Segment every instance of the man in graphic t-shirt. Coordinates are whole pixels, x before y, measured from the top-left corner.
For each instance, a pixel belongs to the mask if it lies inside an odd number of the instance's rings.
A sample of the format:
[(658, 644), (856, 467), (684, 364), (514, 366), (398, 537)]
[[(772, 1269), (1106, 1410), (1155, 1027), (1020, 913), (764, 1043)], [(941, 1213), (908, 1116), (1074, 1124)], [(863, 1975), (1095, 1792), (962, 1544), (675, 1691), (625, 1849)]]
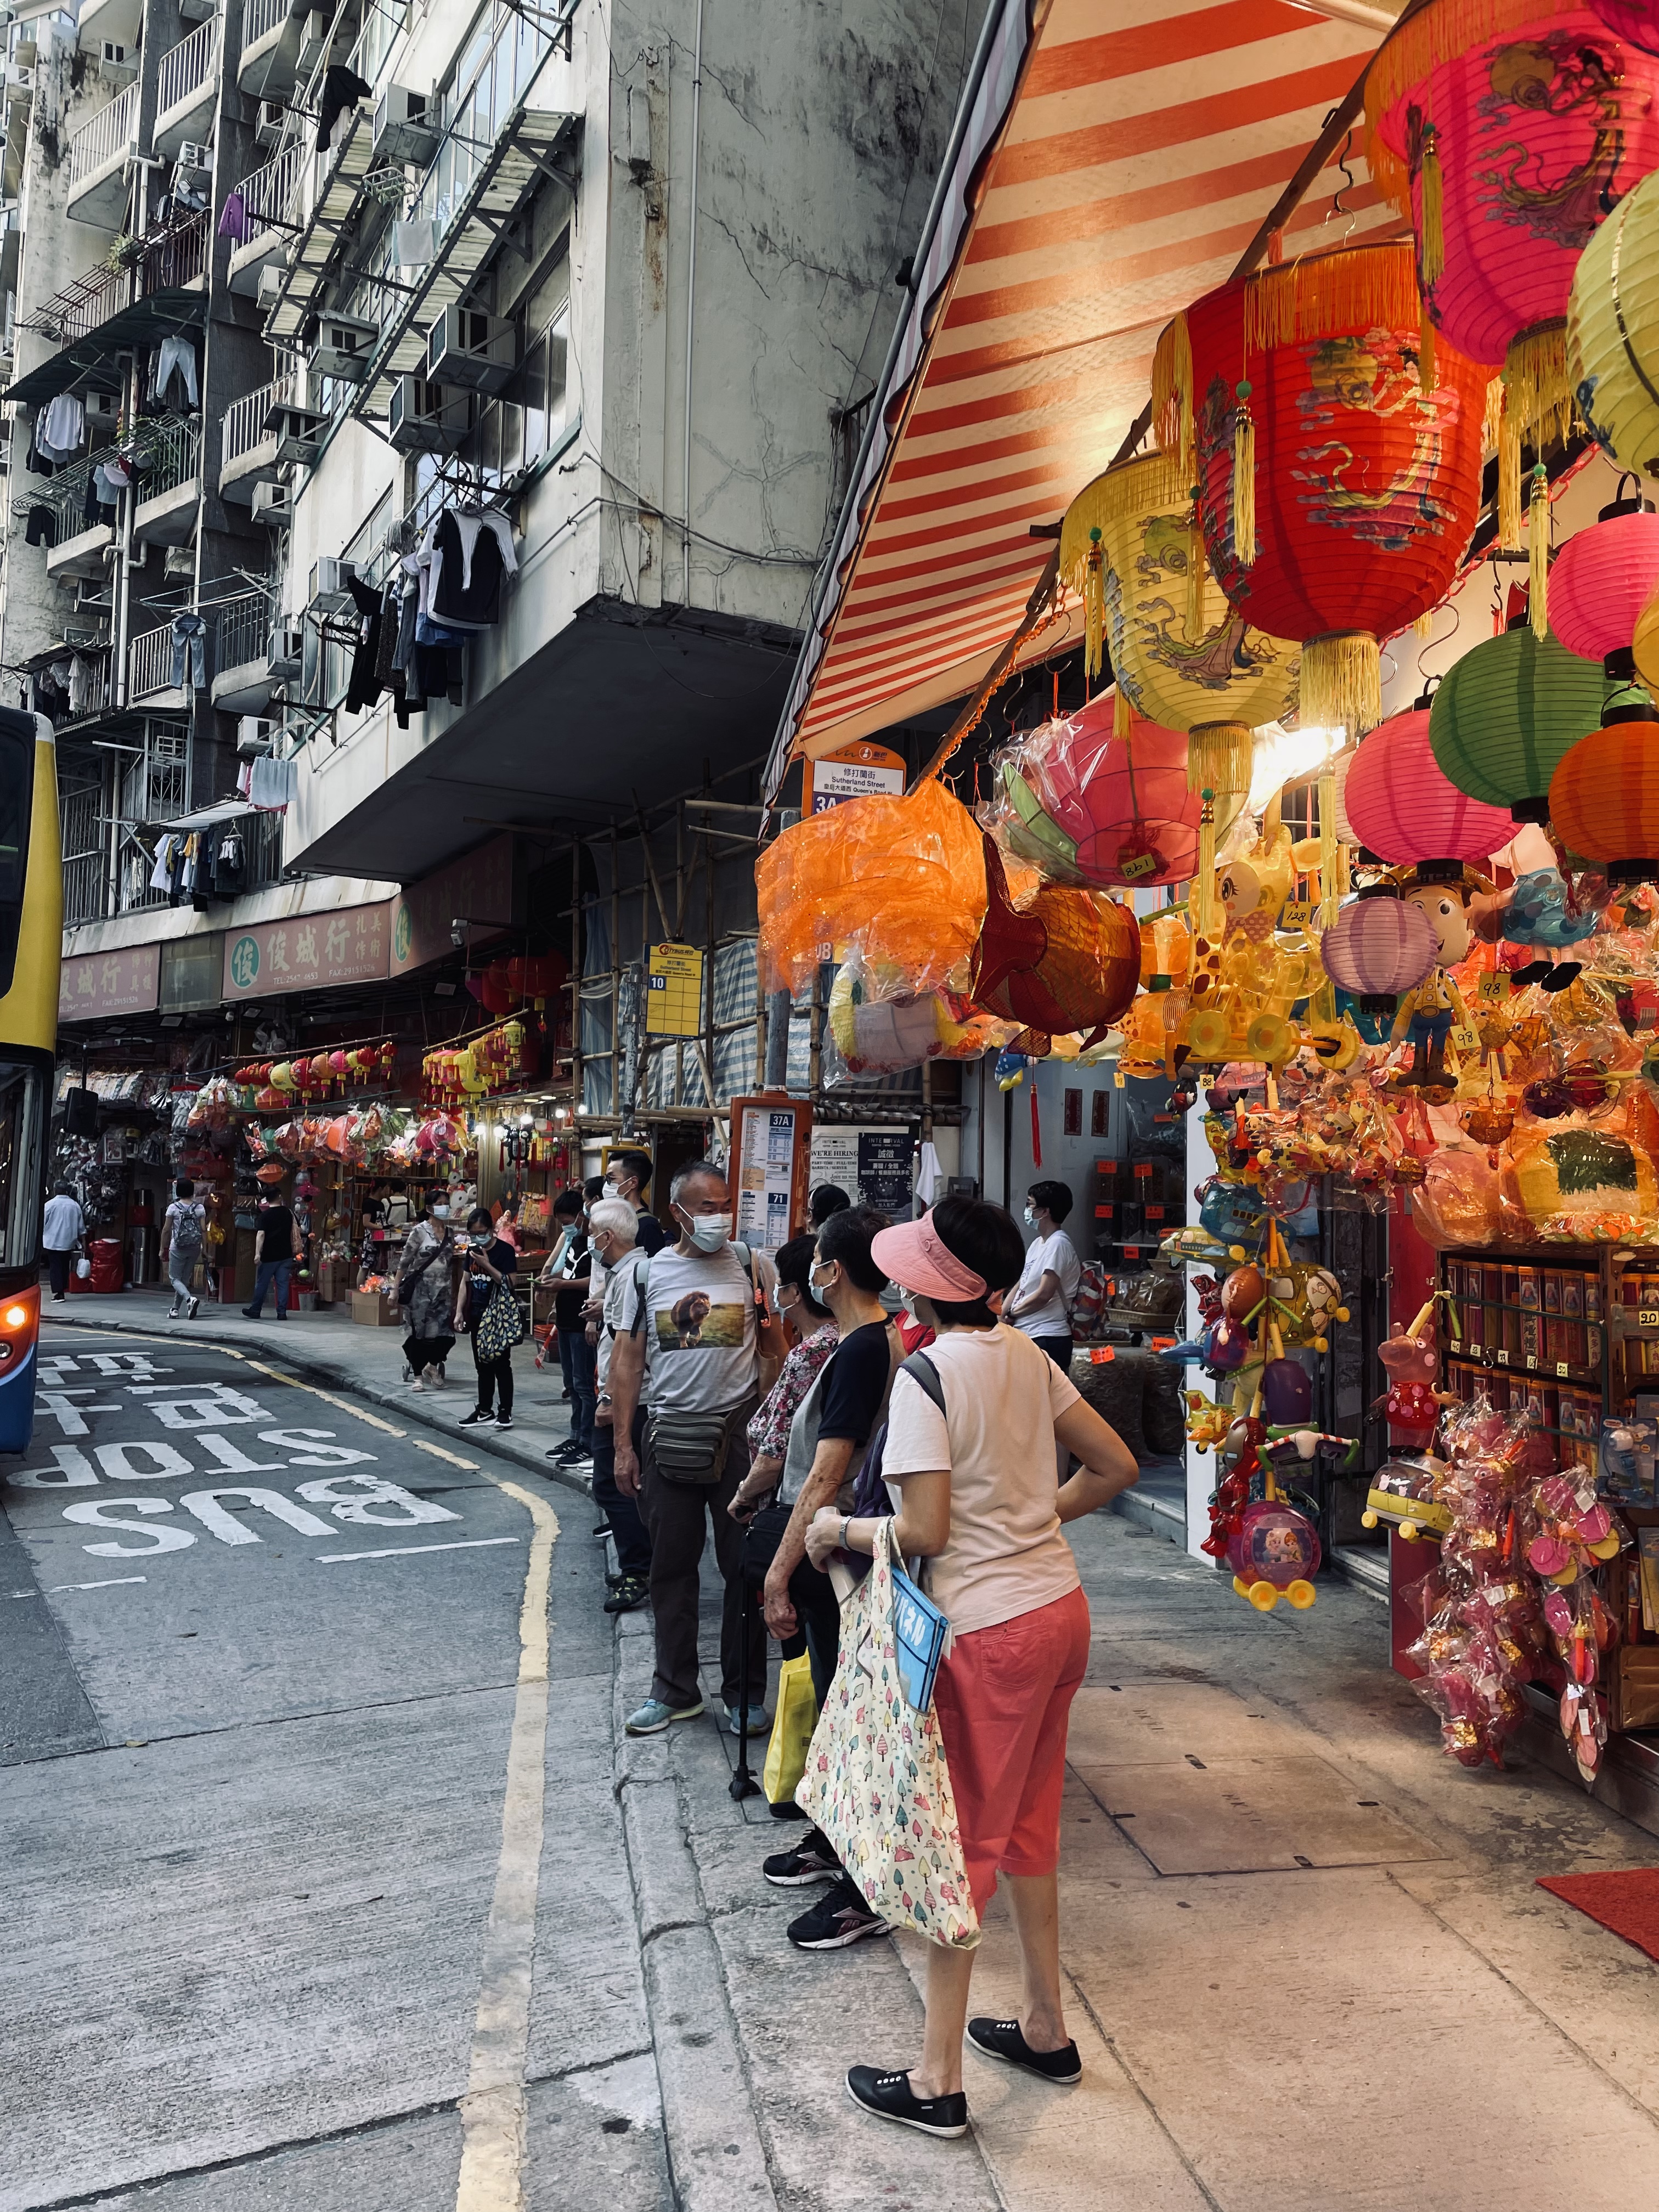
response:
[(1002, 1318), (1033, 1339), (1064, 1372), (1069, 1372), (1073, 1346), (1070, 1311), (1079, 1285), (1082, 1267), (1073, 1242), (1061, 1226), (1072, 1210), (1073, 1198), (1068, 1186), (1056, 1181), (1044, 1181), (1030, 1187), (1024, 1214), (1025, 1225), (1036, 1231), (1019, 1283), (1002, 1309)]
[[(638, 1262), (624, 1296), (609, 1371), (615, 1436), (615, 1481), (623, 1496), (637, 1494), (651, 1540), (650, 1589), (655, 1630), (655, 1669), (651, 1696), (624, 1723), (630, 1735), (654, 1733), (705, 1710), (697, 1678), (698, 1566), (712, 1518), (716, 1559), (725, 1582), (720, 1656), (723, 1698), (735, 1733), (742, 1705), (740, 1528), (726, 1509), (747, 1468), (746, 1424), (758, 1401), (761, 1361), (781, 1358), (786, 1347), (776, 1311), (776, 1273), (767, 1255), (732, 1243), (732, 1201), (725, 1172), (708, 1161), (683, 1167), (672, 1181), (670, 1212), (678, 1242)], [(677, 1417), (719, 1417), (723, 1424), (714, 1480), (671, 1479), (657, 1461), (657, 1429), (673, 1431)], [(764, 1732), (765, 1638), (757, 1628), (751, 1638), (749, 1674), (750, 1733)], [(643, 1391), (648, 1413), (636, 1449), (633, 1419)]]

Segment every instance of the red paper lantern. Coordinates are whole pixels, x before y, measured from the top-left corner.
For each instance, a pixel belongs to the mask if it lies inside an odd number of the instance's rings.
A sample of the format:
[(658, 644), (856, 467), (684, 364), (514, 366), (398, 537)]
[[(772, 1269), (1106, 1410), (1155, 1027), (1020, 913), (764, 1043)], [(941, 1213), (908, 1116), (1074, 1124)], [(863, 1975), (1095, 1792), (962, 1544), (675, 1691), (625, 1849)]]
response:
[(1659, 0), (1590, 0), (1595, 13), (1612, 33), (1650, 55), (1659, 55)]
[(1401, 901), (1391, 885), (1364, 892), (1342, 909), (1321, 939), (1321, 959), (1331, 981), (1364, 1000), (1391, 1000), (1422, 981), (1436, 964), (1439, 945), (1432, 926), (1420, 907)]
[(1634, 680), (1635, 668), (1632, 646), (1639, 617), (1659, 586), (1659, 514), (1644, 508), (1640, 500), (1620, 500), (1602, 509), (1597, 523), (1571, 538), (1554, 561), (1548, 577), (1548, 623), (1561, 643), (1579, 658), (1601, 661), (1610, 679)]
[(1452, 785), (1436, 762), (1430, 740), (1430, 711), (1425, 702), (1411, 710), (1384, 721), (1366, 737), (1349, 766), (1345, 786), (1345, 810), (1356, 839), (1381, 859), (1395, 865), (1449, 863), (1481, 862), (1509, 844), (1516, 831), (1507, 811), (1468, 798)]
[(1054, 739), (1034, 761), (1048, 813), (1075, 846), (1077, 870), (1093, 885), (1141, 888), (1185, 880), (1196, 870), (1202, 795), (1188, 787), (1187, 736), (1134, 718), (1127, 738), (1114, 735), (1115, 701), (1103, 694), (1055, 729)]
[(1565, 321), (1577, 256), (1618, 200), (1659, 162), (1659, 68), (1650, 57), (1623, 45), (1590, 7), (1551, 6), (1547, 0), (1430, 0), (1383, 41), (1367, 75), (1368, 160), (1377, 188), (1413, 222), (1431, 323), (1466, 356), (1505, 368), (1499, 507), (1505, 544), (1519, 544), (1519, 453), (1523, 434), (1540, 445), (1565, 429), (1571, 411)]
[(1418, 372), (1419, 303), (1409, 244), (1392, 241), (1265, 270), (1206, 295), (1162, 335), (1154, 364), (1153, 391), (1161, 444), (1183, 441), (1189, 408), (1206, 551), (1233, 609), (1267, 634), (1303, 642), (1300, 714), (1304, 725), (1362, 733), (1380, 720), (1379, 640), (1393, 635), (1445, 597), (1478, 516), (1486, 371), (1449, 347), (1440, 349), (1438, 385), (1425, 392)]

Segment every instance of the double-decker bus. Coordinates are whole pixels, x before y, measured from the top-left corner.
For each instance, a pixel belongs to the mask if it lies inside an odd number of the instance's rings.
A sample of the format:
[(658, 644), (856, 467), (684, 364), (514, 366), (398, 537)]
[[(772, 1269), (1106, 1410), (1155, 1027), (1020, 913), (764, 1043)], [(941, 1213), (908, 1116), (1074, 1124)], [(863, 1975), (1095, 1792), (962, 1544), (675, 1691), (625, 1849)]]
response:
[(0, 708), (0, 1452), (21, 1453), (31, 1441), (40, 1308), (39, 1268), (56, 1038), (61, 945), (62, 881), (55, 751), (51, 725), (43, 717)]

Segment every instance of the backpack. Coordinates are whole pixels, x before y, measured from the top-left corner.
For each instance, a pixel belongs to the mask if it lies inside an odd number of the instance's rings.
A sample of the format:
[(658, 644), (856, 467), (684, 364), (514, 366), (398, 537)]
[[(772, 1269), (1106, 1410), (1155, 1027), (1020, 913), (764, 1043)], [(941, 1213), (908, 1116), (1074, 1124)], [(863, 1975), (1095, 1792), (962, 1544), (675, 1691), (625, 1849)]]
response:
[[(852, 1517), (884, 1517), (892, 1511), (882, 1471), (889, 1423), (884, 1422), (869, 1449), (855, 1486)], [(942, 1380), (935, 1364), (922, 1352), (915, 1352), (902, 1360), (895, 1374), (908, 1374), (916, 1382), (943, 1416), (946, 1411)]]

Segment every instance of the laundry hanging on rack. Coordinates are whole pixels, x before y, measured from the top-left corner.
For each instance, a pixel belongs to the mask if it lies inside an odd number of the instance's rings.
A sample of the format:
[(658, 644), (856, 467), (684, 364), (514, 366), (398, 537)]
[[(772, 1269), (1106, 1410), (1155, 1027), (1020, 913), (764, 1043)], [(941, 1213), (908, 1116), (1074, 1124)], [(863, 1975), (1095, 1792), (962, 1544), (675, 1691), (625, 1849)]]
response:
[(255, 809), (263, 811), (281, 811), (298, 799), (297, 764), (291, 759), (277, 760), (266, 755), (252, 762), (247, 796)]
[(348, 713), (361, 712), (377, 702), (382, 688), (377, 678), (384, 603), (382, 594), (351, 574), (346, 581), (359, 617), (359, 635), (349, 672), (345, 705)]
[(53, 509), (44, 502), (34, 501), (28, 507), (26, 523), (25, 543), (30, 546), (43, 545), (49, 549), (56, 544), (56, 520)]
[(322, 152), (329, 148), (334, 127), (347, 106), (356, 106), (360, 101), (373, 97), (374, 87), (343, 64), (332, 64), (325, 72), (319, 102), (316, 149)]
[(232, 824), (227, 824), (211, 835), (211, 885), (215, 897), (224, 898), (237, 896), (247, 888), (248, 873), (246, 848), (239, 830)]
[(57, 462), (65, 461), (79, 452), (86, 442), (84, 402), (75, 393), (59, 392), (50, 400), (35, 426), (35, 443), (43, 458)]
[(185, 407), (179, 411), (194, 412), (199, 406), (196, 349), (191, 338), (174, 333), (162, 339), (153, 358), (148, 397), (153, 401), (168, 404), (169, 387), (176, 376), (179, 380)]
[(250, 234), (251, 226), (244, 187), (238, 185), (228, 193), (222, 210), (217, 227), (217, 235), (231, 237), (239, 243), (245, 243)]
[(34, 710), (49, 717), (56, 726), (68, 716), (69, 709), (69, 663), (65, 662), (52, 664), (34, 672), (33, 681)]
[(206, 688), (205, 653), (206, 618), (197, 611), (185, 609), (174, 615), (170, 624), (171, 659), (170, 682), (174, 688), (185, 689), (187, 674), (191, 690), (199, 691)]
[(68, 702), (70, 719), (78, 719), (92, 712), (102, 702), (101, 665), (100, 659), (77, 652), (70, 661), (68, 687)]
[(517, 573), (518, 565), (508, 518), (495, 508), (461, 503), (444, 508), (425, 532), (416, 557), (425, 574), (422, 613), (453, 631), (479, 630), (494, 625), (500, 617), (502, 579)]

